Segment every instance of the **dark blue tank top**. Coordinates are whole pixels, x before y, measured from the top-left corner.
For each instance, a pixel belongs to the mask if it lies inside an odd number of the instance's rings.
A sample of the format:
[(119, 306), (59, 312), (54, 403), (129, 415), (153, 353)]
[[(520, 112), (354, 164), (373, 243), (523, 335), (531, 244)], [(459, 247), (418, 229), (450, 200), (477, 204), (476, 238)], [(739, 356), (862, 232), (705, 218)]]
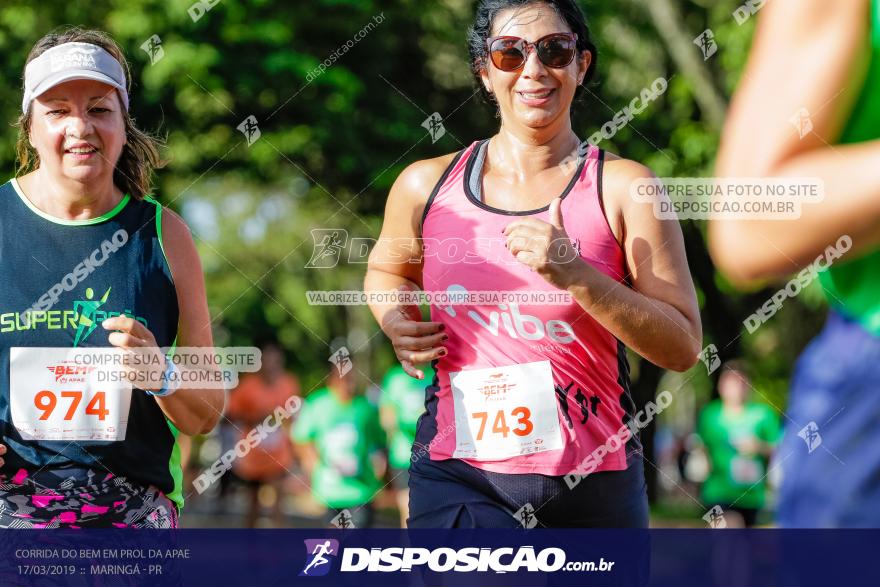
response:
[[(180, 461), (176, 430), (166, 418), (153, 397), (133, 389), (125, 441), (40, 441), (23, 439), (12, 422), (10, 407), (10, 347), (109, 347), (108, 332), (99, 326), (104, 319), (120, 314), (134, 317), (152, 332), (161, 348), (175, 344), (179, 316), (176, 291), (161, 242), (160, 205), (150, 198), (140, 201), (127, 196), (111, 211), (98, 218), (80, 221), (65, 221), (51, 217), (34, 207), (22, 194), (13, 180), (0, 186), (0, 442), (8, 447), (0, 473), (10, 479), (21, 469), (89, 468), (125, 477), (138, 484), (155, 486), (182, 506)], [(46, 319), (30, 320), (33, 311), (46, 312)], [(79, 319), (82, 310), (89, 307), (90, 323)]]

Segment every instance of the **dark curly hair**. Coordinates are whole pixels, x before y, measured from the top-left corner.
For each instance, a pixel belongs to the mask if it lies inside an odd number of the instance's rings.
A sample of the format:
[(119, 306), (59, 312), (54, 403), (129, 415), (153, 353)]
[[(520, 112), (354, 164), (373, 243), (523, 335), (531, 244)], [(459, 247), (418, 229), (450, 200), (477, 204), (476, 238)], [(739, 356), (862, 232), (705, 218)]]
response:
[[(474, 22), (468, 32), (469, 52), (474, 78), (485, 100), (491, 104), (495, 104), (494, 98), (486, 89), (481, 80), (480, 74), (488, 62), (487, 40), (491, 37), (491, 32), (496, 18), (499, 13), (508, 9), (528, 6), (534, 4), (544, 4), (551, 8), (562, 19), (566, 22), (571, 31), (577, 35), (577, 48), (580, 52), (589, 51), (592, 58), (582, 85), (588, 83), (593, 77), (597, 63), (598, 53), (590, 33), (584, 14), (575, 0), (480, 0), (476, 10)], [(576, 99), (580, 92), (579, 87)]]

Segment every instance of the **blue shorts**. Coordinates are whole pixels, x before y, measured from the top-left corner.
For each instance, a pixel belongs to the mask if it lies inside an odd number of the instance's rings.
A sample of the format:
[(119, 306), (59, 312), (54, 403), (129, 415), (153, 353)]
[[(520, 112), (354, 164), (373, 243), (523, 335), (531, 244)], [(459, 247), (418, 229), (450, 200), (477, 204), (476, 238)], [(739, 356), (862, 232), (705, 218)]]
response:
[(783, 477), (779, 495), (778, 520), (783, 527), (880, 527), (880, 337), (874, 336), (858, 324), (832, 312), (819, 336), (811, 342), (798, 361), (793, 378), (785, 421), (785, 434), (775, 459), (781, 463)]
[(646, 528), (648, 524), (648, 503), (641, 454), (635, 453), (628, 458), (629, 465), (626, 470), (594, 473), (583, 478), (570, 489), (563, 476), (548, 476), (537, 474), (505, 474), (481, 470), (457, 459), (433, 461), (426, 457), (414, 459), (410, 471), (410, 516), (407, 522), (408, 528), (436, 528), (609, 527)]

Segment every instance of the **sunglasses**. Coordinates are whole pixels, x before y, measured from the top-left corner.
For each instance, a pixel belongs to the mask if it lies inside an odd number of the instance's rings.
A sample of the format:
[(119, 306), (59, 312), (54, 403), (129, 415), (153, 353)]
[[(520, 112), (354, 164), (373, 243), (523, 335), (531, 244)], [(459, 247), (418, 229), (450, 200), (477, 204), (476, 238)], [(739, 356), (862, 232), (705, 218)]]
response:
[(576, 33), (553, 33), (543, 37), (532, 43), (518, 37), (510, 36), (491, 37), (487, 42), (490, 59), (494, 66), (500, 70), (507, 72), (515, 71), (523, 67), (531, 51), (536, 51), (539, 59), (545, 66), (553, 68), (563, 68), (569, 65), (575, 57), (577, 37)]

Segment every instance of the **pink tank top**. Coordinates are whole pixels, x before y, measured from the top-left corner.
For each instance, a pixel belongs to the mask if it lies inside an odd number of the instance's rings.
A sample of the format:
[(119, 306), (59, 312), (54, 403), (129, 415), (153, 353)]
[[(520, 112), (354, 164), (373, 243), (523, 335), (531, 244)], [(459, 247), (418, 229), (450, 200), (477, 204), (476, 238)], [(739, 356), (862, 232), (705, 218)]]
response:
[[(545, 397), (555, 397), (561, 440), (560, 448), (510, 456), (500, 460), (461, 458), (476, 468), (503, 473), (535, 473), (561, 476), (575, 471), (599, 445), (607, 443), (631, 417), (635, 407), (629, 393), (629, 375), (624, 346), (573, 300), (563, 306), (526, 303), (432, 306), (431, 319), (446, 325), (448, 355), (436, 363), (437, 380), (428, 404), (427, 436), (420, 432), (418, 440), (424, 440), (432, 460), (456, 459), (456, 419), (450, 375), (475, 370), (549, 361), (555, 393)], [(515, 259), (505, 247), (502, 229), (519, 217), (529, 216), (549, 222), (548, 206), (535, 211), (511, 212), (492, 208), (475, 197), (468, 184), (481, 142), (476, 142), (464, 150), (446, 172), (428, 202), (421, 227), (425, 246), (423, 286), (426, 291), (476, 292), (497, 291), (562, 293)], [(626, 286), (625, 256), (609, 226), (602, 207), (601, 186), (602, 151), (590, 145), (562, 196), (562, 212), (565, 228), (583, 260)], [(595, 471), (625, 470), (627, 448), (608, 453)], [(490, 416), (485, 426), (501, 425)]]

